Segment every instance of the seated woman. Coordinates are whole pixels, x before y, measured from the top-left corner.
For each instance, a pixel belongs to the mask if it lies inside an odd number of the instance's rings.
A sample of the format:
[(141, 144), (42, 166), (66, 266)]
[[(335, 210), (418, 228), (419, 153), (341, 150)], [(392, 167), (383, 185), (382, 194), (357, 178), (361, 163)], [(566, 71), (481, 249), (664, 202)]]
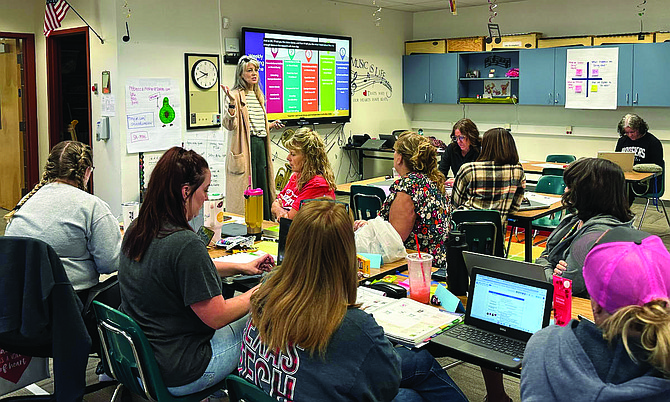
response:
[(117, 271), (121, 246), (121, 234), (118, 222), (106, 202), (87, 192), (87, 184), (93, 172), (92, 151), (88, 145), (74, 141), (65, 141), (57, 144), (49, 154), (41, 181), (26, 196), (22, 198), (13, 210), (4, 217), (9, 221), (5, 234), (9, 236), (18, 236), (36, 238), (45, 242), (55, 249), (62, 262), (66, 273), (75, 290), (84, 303), (88, 295), (88, 289), (98, 284), (100, 274), (107, 274)]
[(475, 209), (494, 209), (500, 211), (503, 228), (507, 225), (507, 215), (518, 210), (522, 202), (525, 186), (525, 175), (519, 159), (515, 142), (510, 132), (502, 128), (494, 128), (485, 132), (482, 141), (482, 149), (477, 161), (463, 164), (456, 176), (452, 192), (451, 201), (452, 208)]
[(473, 121), (467, 118), (463, 118), (455, 123), (452, 129), (451, 137), (452, 141), (443, 154), (439, 165), (439, 169), (447, 178), (450, 168), (455, 178), (461, 166), (465, 163), (476, 161), (480, 153), (480, 134), (477, 127)]
[(294, 134), (285, 144), (290, 152), (287, 158), (293, 172), (288, 182), (272, 204), (272, 212), (277, 219), (282, 218), (292, 219), (299, 209), (301, 200), (318, 198), (326, 196), (335, 199), (334, 191), (336, 187), (334, 176), (326, 153), (325, 144), (317, 132), (307, 128), (297, 129)]
[(573, 320), (565, 327), (551, 325), (535, 333), (530, 339), (525, 349), (521, 379), (521, 399), (525, 401), (552, 401), (556, 400), (595, 401), (668, 401), (670, 387), (670, 255), (659, 237), (629, 228), (619, 227), (606, 232), (587, 255), (584, 265), (583, 275), (589, 293), (595, 323), (585, 320)]
[(202, 209), (212, 177), (206, 160), (195, 152), (174, 146), (160, 158), (154, 169), (138, 216), (125, 233), (119, 270), (119, 280), (122, 300), (121, 310), (137, 321), (151, 344), (164, 381), (171, 395), (180, 396), (195, 393), (218, 383), (234, 370), (240, 357), (241, 336), (245, 321), (241, 318), (249, 311), (249, 298), (256, 288), (226, 301), (221, 295), (221, 281), (218, 274), (223, 275), (238, 272), (258, 274), (272, 262), (263, 257), (241, 267), (220, 263), (216, 267), (209, 256), (205, 245), (188, 223)]
[(562, 203), (569, 209), (576, 210), (576, 213), (566, 216), (548, 238), (545, 249), (535, 263), (545, 266), (546, 280), (551, 281), (554, 273), (561, 275), (573, 281), (573, 295), (580, 297), (588, 297), (582, 273), (582, 268), (586, 254), (599, 236), (608, 229), (621, 226), (631, 227), (633, 216), (629, 208), (625, 193), (625, 180), (623, 171), (619, 166), (608, 160), (596, 158), (582, 158), (572, 163), (564, 172), (566, 190), (562, 197)]
[(325, 201), (315, 201), (304, 205), (295, 217), (288, 233), (284, 263), (271, 274), (251, 298), (251, 317), (244, 330), (242, 356), (238, 366), (238, 374), (279, 400), (299, 401), (388, 401), (392, 400), (465, 401), (465, 397), (447, 374), (427, 351), (414, 352), (402, 347), (394, 348), (372, 316), (359, 309), (357, 303), (357, 264), (352, 219), (342, 204)]
[[(420, 248), (433, 256), (433, 266), (444, 267), (446, 262), (446, 253), (445, 242), (448, 231), (447, 212), (447, 198), (445, 192), (445, 177), (437, 168), (436, 149), (427, 138), (412, 132), (407, 131), (400, 135), (394, 145), (394, 167), (401, 177), (390, 187), (390, 194), (382, 205), (379, 215), (393, 226), (404, 242), (406, 248), (412, 249), (416, 248), (415, 234), (418, 237)], [(364, 225), (366, 221), (356, 221), (355, 225), (356, 229)]]

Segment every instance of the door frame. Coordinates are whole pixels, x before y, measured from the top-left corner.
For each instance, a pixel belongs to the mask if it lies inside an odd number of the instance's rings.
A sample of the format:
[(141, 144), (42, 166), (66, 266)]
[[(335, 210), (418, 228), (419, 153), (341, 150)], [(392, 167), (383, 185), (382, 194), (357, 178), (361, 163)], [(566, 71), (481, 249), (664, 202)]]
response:
[(38, 138), (36, 80), (35, 53), (35, 35), (26, 33), (13, 33), (0, 31), (0, 37), (18, 39), (24, 40), (23, 64), (24, 70), (24, 81), (25, 93), (23, 94), (25, 99), (25, 108), (24, 113), (26, 126), (24, 147), (26, 151), (24, 156), (25, 164), (25, 176), (24, 180), (26, 191), (31, 189), (39, 182), (39, 145)]
[[(60, 60), (58, 51), (56, 44), (55, 37), (67, 35), (79, 34), (83, 33), (85, 37), (87, 80), (87, 88), (91, 89), (90, 48), (89, 27), (80, 27), (65, 29), (60, 29), (52, 32), (46, 39), (47, 81), (47, 85), (49, 141), (49, 150), (60, 141), (60, 129), (63, 125), (61, 119), (62, 113), (60, 113), (62, 106), (57, 100), (62, 98), (62, 88), (60, 84)], [(89, 90), (87, 94), (89, 121), (88, 143), (92, 145), (92, 121), (91, 98), (91, 91)]]

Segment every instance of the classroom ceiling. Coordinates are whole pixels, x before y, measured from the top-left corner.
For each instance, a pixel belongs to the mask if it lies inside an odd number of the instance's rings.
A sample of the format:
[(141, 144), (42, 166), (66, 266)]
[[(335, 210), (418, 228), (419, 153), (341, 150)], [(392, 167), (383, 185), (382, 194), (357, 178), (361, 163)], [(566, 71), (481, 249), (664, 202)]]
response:
[[(382, 9), (387, 9), (400, 11), (415, 12), (449, 9), (449, 0), (374, 0), (374, 5), (372, 0), (328, 0), (335, 2), (370, 6), (371, 7), (382, 7)], [(489, 0), (455, 0), (457, 9), (466, 7), (481, 6), (489, 4)], [(492, 0), (496, 4), (524, 1), (526, 0)]]

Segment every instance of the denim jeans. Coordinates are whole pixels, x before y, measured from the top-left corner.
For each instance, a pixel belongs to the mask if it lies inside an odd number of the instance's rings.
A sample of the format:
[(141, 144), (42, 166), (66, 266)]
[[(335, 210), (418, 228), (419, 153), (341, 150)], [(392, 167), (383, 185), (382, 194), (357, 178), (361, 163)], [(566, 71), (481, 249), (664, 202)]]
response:
[(248, 317), (245, 316), (240, 319), (229, 324), (217, 330), (211, 340), (212, 356), (206, 370), (200, 378), (186, 385), (175, 387), (168, 387), (168, 391), (174, 396), (181, 396), (195, 393), (215, 385), (220, 382), (237, 368), (241, 354), (241, 341), (246, 322)]
[(467, 398), (430, 353), (425, 350), (411, 350), (404, 347), (397, 347), (396, 350), (401, 358), (401, 366), (402, 376), (399, 392), (393, 400), (395, 402), (413, 402), (434, 401), (467, 402)]

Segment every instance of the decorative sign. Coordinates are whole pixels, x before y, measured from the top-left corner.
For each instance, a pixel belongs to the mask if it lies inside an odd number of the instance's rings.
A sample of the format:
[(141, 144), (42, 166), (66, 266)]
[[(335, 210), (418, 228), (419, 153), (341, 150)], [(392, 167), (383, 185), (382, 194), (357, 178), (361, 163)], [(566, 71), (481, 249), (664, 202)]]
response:
[(378, 66), (364, 59), (360, 59), (352, 58), (351, 63), (352, 72), (351, 77), (351, 82), (352, 102), (387, 102), (392, 97), (393, 91), (391, 84), (386, 77), (386, 71)]

